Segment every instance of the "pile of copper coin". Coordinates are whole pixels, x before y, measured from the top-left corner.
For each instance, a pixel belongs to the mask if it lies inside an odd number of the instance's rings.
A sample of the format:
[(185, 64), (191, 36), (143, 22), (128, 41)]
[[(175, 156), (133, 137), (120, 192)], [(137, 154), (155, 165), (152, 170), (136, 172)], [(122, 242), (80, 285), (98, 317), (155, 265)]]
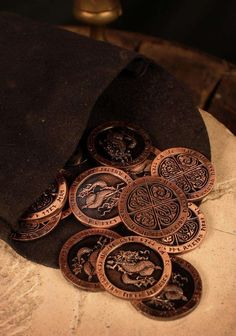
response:
[(134, 307), (147, 316), (156, 319), (171, 319), (183, 316), (195, 308), (199, 302), (202, 290), (202, 283), (199, 273), (190, 263), (175, 255), (187, 252), (199, 246), (206, 234), (206, 225), (204, 216), (196, 204), (212, 190), (215, 180), (215, 171), (210, 161), (202, 154), (192, 149), (178, 147), (161, 151), (153, 147), (149, 134), (138, 126), (120, 121), (115, 121), (100, 125), (89, 133), (84, 148), (79, 147), (54, 182), (31, 206), (20, 220), (20, 231), (12, 233), (12, 239), (24, 241), (37, 239), (49, 233), (67, 216), (72, 216), (85, 227), (64, 243), (59, 256), (59, 265), (65, 278), (81, 289), (93, 291), (106, 291), (122, 299), (129, 300)]

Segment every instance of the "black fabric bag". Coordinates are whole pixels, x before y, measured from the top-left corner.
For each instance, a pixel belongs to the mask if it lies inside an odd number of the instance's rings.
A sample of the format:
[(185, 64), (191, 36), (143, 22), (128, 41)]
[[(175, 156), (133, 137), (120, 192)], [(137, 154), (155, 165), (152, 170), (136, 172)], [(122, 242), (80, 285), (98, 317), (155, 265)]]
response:
[(86, 129), (93, 127), (104, 121), (113, 120), (125, 120), (136, 123), (146, 129), (152, 137), (153, 144), (161, 150), (171, 147), (183, 146), (195, 149), (210, 158), (210, 150), (208, 136), (202, 118), (192, 101), (190, 92), (160, 66), (142, 56), (106, 43), (100, 42), (44, 24), (35, 22), (12, 14), (2, 13), (0, 17), (0, 146), (1, 159), (0, 182), (1, 187), (0, 200), (0, 238), (4, 240), (20, 254), (34, 261), (57, 268), (59, 251), (63, 244), (71, 235), (84, 228), (71, 216), (60, 223), (57, 228), (48, 235), (32, 242), (14, 242), (9, 237), (9, 232), (18, 228), (18, 218), (28, 207), (46, 188), (63, 166), (75, 149)]

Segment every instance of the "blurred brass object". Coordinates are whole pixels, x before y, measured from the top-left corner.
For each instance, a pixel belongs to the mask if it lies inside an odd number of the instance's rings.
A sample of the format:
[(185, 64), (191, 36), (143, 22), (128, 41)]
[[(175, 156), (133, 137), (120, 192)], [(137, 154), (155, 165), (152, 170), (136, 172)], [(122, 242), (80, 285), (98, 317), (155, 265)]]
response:
[(75, 18), (89, 25), (90, 27), (90, 36), (97, 39), (101, 40), (105, 40), (105, 25), (106, 25), (116, 20), (122, 13), (121, 5), (119, 0), (74, 0), (74, 9), (73, 11)]

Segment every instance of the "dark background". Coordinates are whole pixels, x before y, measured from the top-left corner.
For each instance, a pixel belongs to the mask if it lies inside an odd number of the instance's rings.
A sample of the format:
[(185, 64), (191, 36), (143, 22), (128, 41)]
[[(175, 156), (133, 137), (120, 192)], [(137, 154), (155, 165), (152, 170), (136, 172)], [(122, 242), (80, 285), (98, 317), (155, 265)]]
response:
[[(180, 42), (192, 47), (199, 49), (232, 62), (236, 64), (236, 0), (225, 0), (223, 1), (215, 0), (126, 0), (121, 0), (123, 11), (123, 16), (112, 26), (117, 29), (140, 32), (170, 40)], [(26, 16), (55, 24), (71, 24), (76, 23), (72, 15), (72, 8), (73, 0), (0, 0), (0, 10), (15, 12)]]

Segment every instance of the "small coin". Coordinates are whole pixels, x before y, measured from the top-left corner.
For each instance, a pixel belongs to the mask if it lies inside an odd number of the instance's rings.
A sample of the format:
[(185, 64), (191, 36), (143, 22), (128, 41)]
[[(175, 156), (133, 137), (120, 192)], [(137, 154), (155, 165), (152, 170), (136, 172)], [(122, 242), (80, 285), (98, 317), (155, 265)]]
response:
[(156, 156), (161, 152), (160, 150), (154, 147), (153, 146), (151, 152), (146, 160), (142, 163), (134, 167), (130, 170), (128, 172), (130, 176), (134, 179), (137, 179), (138, 177), (149, 176), (151, 175), (151, 165)]
[(164, 252), (159, 244), (152, 240), (144, 237), (132, 236), (118, 238), (106, 246), (100, 253), (98, 257), (96, 266), (98, 279), (103, 287), (112, 294), (120, 298), (128, 300), (141, 299), (146, 299), (155, 295), (161, 291), (167, 283), (171, 274), (171, 264), (169, 256), (166, 252)]
[(192, 201), (201, 199), (211, 191), (215, 182), (215, 171), (213, 166), (209, 160), (202, 154), (191, 149), (180, 147), (168, 149), (160, 153), (154, 160), (151, 167), (151, 175), (157, 175), (173, 182), (184, 191), (188, 200)]
[(172, 272), (170, 280), (161, 293), (148, 300), (134, 301), (131, 302), (136, 309), (148, 317), (155, 319), (175, 319), (184, 316), (193, 310), (198, 304), (200, 300), (202, 291), (202, 282), (199, 274), (195, 268), (187, 261), (177, 257), (171, 257), (172, 265)]
[(25, 221), (39, 221), (41, 222), (54, 215), (60, 212), (65, 204), (67, 198), (68, 192), (67, 184), (65, 178), (61, 175), (57, 177), (55, 182), (51, 184), (43, 194), (31, 205), (23, 215), (21, 219)]
[(100, 284), (96, 272), (96, 263), (97, 257), (100, 251), (109, 243), (115, 239), (121, 237), (116, 233), (112, 231), (104, 229), (87, 229), (76, 234), (69, 239), (64, 245), (60, 253), (59, 260), (60, 268), (65, 278), (70, 281), (75, 285), (83, 289), (93, 291), (100, 291), (104, 289)]
[(174, 233), (183, 226), (187, 218), (188, 210), (186, 198), (182, 190), (173, 183), (167, 180), (153, 176), (145, 176), (137, 179), (127, 186), (120, 195), (120, 199), (118, 205), (120, 217), (129, 230), (146, 237), (155, 238), (160, 238)]
[(204, 216), (199, 207), (189, 201), (188, 206), (188, 215), (187, 219), (185, 223), (175, 234), (163, 237), (157, 240), (163, 247), (166, 252), (173, 254), (184, 253), (189, 251), (197, 247), (201, 243), (204, 238), (206, 234), (206, 224)]
[(71, 210), (77, 219), (88, 226), (106, 228), (114, 227), (121, 222), (117, 206), (120, 195), (122, 191), (128, 184), (132, 182), (132, 179), (123, 171), (114, 167), (100, 166), (86, 171), (77, 177), (71, 186), (69, 194), (69, 202)]
[(88, 137), (87, 146), (90, 156), (102, 165), (107, 165), (114, 166), (118, 168), (129, 169), (145, 161), (149, 155), (152, 147), (150, 137), (143, 129), (138, 126), (121, 121), (114, 121), (112, 122), (108, 122), (99, 126), (92, 131)]
[(61, 217), (61, 213), (58, 214), (53, 216), (47, 219), (42, 220), (41, 222), (37, 221), (26, 221), (20, 220), (19, 223), (20, 226), (19, 231), (11, 233), (11, 237), (13, 240), (22, 241), (29, 241), (38, 239), (46, 235), (50, 232), (59, 224)]

